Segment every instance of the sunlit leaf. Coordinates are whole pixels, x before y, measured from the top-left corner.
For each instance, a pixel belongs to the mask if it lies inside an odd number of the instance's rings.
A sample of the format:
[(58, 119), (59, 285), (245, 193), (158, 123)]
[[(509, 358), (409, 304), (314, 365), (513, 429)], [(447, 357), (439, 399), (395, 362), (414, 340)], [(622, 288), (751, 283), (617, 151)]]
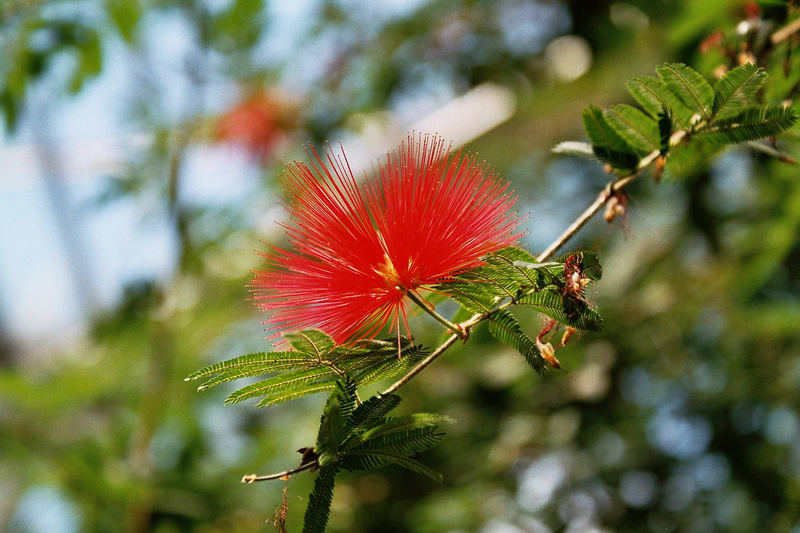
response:
[(660, 137), (657, 121), (647, 116), (639, 110), (623, 103), (604, 110), (603, 115), (609, 125), (631, 146), (645, 153), (660, 149)]
[(660, 66), (656, 70), (669, 88), (680, 100), (686, 106), (694, 113), (698, 113), (702, 118), (709, 119), (711, 115), (711, 109), (714, 97), (714, 92), (711, 86), (705, 78), (693, 69), (681, 63), (672, 63)]
[(715, 121), (701, 130), (697, 132), (696, 136), (711, 143), (720, 144), (737, 143), (760, 139), (779, 133), (791, 127), (797, 121), (797, 115), (793, 109), (778, 105), (751, 105), (745, 107), (736, 114)]
[(617, 169), (629, 171), (635, 169), (639, 160), (639, 156), (636, 152), (607, 122), (601, 110), (595, 106), (590, 105), (582, 111), (584, 127), (592, 144), (594, 153), (601, 159)]
[(753, 96), (763, 84), (767, 77), (766, 71), (750, 63), (746, 63), (731, 70), (721, 79), (717, 83), (714, 88), (714, 99), (712, 109), (712, 116), (718, 118), (723, 118), (741, 109), (750, 103)]

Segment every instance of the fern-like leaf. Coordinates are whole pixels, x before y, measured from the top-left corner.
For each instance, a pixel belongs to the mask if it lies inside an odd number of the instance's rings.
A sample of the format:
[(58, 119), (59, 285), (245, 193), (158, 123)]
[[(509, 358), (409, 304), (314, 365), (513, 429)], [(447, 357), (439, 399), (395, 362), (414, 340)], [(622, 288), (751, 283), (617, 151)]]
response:
[(691, 143), (676, 150), (671, 151), (666, 163), (664, 175), (667, 180), (682, 180), (690, 178), (698, 174), (706, 169), (712, 157), (718, 153), (724, 146), (705, 141), (700, 137), (692, 139)]
[(561, 295), (551, 291), (544, 290), (529, 294), (521, 298), (518, 302), (521, 305), (525, 305), (531, 307), (563, 324), (582, 330), (589, 331), (600, 331), (602, 328), (602, 319), (597, 313), (587, 305), (570, 316), (565, 310), (564, 301)]
[(681, 129), (688, 130), (691, 124), (692, 110), (688, 107), (673, 93), (662, 79), (646, 76), (642, 76), (633, 79), (626, 84), (628, 91), (647, 112), (654, 118), (658, 118), (663, 109), (669, 110), (674, 116), (676, 122)]
[(416, 454), (429, 449), (436, 445), (441, 439), (443, 433), (438, 432), (435, 425), (426, 427), (382, 434), (368, 439), (358, 446), (345, 451), (345, 456), (353, 452), (364, 451), (382, 451), (410, 457)]
[(494, 338), (503, 343), (517, 350), (537, 373), (543, 373), (545, 367), (545, 363), (534, 341), (527, 335), (523, 331), (515, 316), (507, 310), (503, 309), (495, 312), (489, 318), (489, 331)]
[(400, 403), (401, 399), (399, 396), (392, 394), (386, 395), (380, 394), (371, 397), (365, 401), (354, 410), (352, 416), (349, 421), (349, 429), (363, 431), (376, 425), (382, 422), (389, 412)]
[(797, 121), (797, 115), (792, 108), (777, 105), (748, 105), (736, 114), (717, 120), (697, 132), (697, 137), (714, 144), (721, 144), (738, 143), (755, 140), (779, 133), (791, 127)]
[(312, 367), (284, 373), (241, 388), (231, 393), (225, 401), (226, 404), (234, 404), (248, 399), (267, 395), (271, 393), (298, 390), (309, 384), (332, 378), (337, 375), (328, 367)]
[(763, 84), (767, 77), (767, 71), (751, 63), (746, 63), (733, 69), (717, 82), (714, 88), (714, 99), (712, 109), (712, 118), (722, 118), (734, 113), (750, 103), (753, 96)]
[(398, 359), (396, 343), (389, 350), (384, 349), (379, 352), (350, 356), (347, 361), (341, 361), (342, 370), (350, 374), (357, 383), (361, 385), (392, 378), (409, 370), (428, 355), (429, 350), (421, 345), (407, 346), (402, 349), (401, 355)]
[(308, 499), (308, 504), (304, 518), (303, 533), (324, 533), (326, 528), (329, 516), (335, 482), (335, 478), (339, 470), (339, 465), (331, 465), (320, 468), (314, 483), (314, 487)]
[(671, 147), (670, 142), (673, 130), (673, 113), (671, 112), (665, 107), (658, 115), (657, 119), (658, 123), (659, 141), (659, 147), (660, 155), (664, 156), (668, 153)]
[(593, 150), (597, 157), (618, 169), (628, 171), (634, 170), (638, 163), (639, 157), (635, 150), (607, 123), (602, 111), (593, 104), (583, 110), (583, 117), (584, 127), (593, 146)]
[(383, 436), (398, 433), (405, 433), (411, 431), (433, 427), (434, 428), (443, 423), (452, 422), (449, 418), (441, 415), (426, 413), (415, 413), (415, 414), (398, 417), (391, 417), (381, 421), (363, 433), (359, 434), (357, 438), (348, 443), (352, 447)]
[[(184, 381), (207, 379), (200, 388), (206, 388), (225, 381), (229, 381), (245, 377), (273, 372), (302, 365), (308, 362), (308, 356), (290, 351), (288, 352), (261, 352), (248, 354), (213, 364), (200, 369), (186, 377)], [(218, 376), (226, 376), (222, 379), (215, 381)]]
[(273, 406), (295, 399), (305, 396), (334, 390), (335, 382), (331, 381), (325, 381), (323, 382), (317, 382), (288, 390), (276, 391), (265, 395), (263, 399), (256, 404), (256, 407), (266, 407)]
[(658, 124), (653, 118), (649, 117), (639, 110), (633, 107), (624, 104), (620, 104), (605, 110), (603, 115), (607, 122), (629, 145), (646, 154), (654, 150), (658, 150), (660, 145)]
[(299, 331), (285, 334), (283, 336), (291, 345), (298, 352), (319, 358), (324, 357), (328, 352), (334, 348), (335, 344), (332, 338), (322, 331), (317, 329), (307, 329)]
[(684, 105), (708, 121), (711, 117), (711, 112), (714, 96), (714, 91), (706, 79), (695, 70), (681, 63), (672, 63), (660, 66), (656, 70), (668, 87), (680, 100)]
[(355, 470), (368, 471), (377, 469), (389, 464), (394, 464), (430, 478), (438, 483), (442, 483), (442, 475), (416, 460), (399, 454), (378, 450), (361, 450), (351, 452), (342, 462), (342, 466), (349, 470)]
[(352, 379), (347, 377), (338, 381), (324, 408), (320, 423), (315, 451), (319, 457), (318, 461), (321, 467), (338, 461), (340, 447), (347, 437), (350, 427), (351, 419), (356, 403), (356, 384)]

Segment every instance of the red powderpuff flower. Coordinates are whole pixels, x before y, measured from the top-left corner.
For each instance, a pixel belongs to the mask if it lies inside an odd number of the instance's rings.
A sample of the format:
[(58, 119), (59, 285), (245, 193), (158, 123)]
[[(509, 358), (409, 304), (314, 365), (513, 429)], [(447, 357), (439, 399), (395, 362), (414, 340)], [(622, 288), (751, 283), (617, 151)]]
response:
[(285, 136), (287, 131), (291, 128), (295, 111), (288, 99), (281, 97), (277, 91), (261, 91), (253, 94), (220, 116), (217, 122), (215, 132), (217, 140), (240, 145), (256, 158), (266, 159)]
[(338, 343), (373, 337), (388, 323), (399, 336), (402, 319), (407, 331), (408, 295), (451, 280), (455, 275), (484, 264), (481, 258), (485, 254), (516, 243), (521, 236), (518, 214), (511, 212), (517, 198), (507, 183), (472, 156), (451, 153), (443, 140), (422, 135), (419, 139), (411, 137), (379, 165), (375, 173), (357, 182), (344, 155), (314, 154), (309, 166), (296, 161), (284, 175), (285, 206), (292, 219), (285, 227), (292, 250), (273, 247), (263, 255), (266, 264), (256, 272), (250, 287), (258, 306), (273, 313), (267, 323), (278, 333), (307, 328), (321, 328)]

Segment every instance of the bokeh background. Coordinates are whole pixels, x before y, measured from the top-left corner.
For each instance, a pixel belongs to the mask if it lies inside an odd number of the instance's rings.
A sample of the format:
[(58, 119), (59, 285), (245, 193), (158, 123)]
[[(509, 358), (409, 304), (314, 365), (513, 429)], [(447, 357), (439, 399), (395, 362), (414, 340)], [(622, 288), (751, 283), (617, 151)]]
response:
[[(528, 247), (539, 252), (590, 202), (608, 179), (598, 163), (550, 154), (556, 142), (583, 138), (579, 111), (586, 105), (628, 101), (623, 82), (666, 61), (684, 60), (710, 77), (725, 58), (724, 43), (760, 38), (787, 22), (792, 2), (543, 0), (405, 0), (374, 2), (347, 0), (2, 0), (0, 10), (0, 301), (0, 530), (16, 533), (268, 532), (284, 484), (240, 485), (241, 474), (277, 472), (298, 465), (297, 447), (312, 445), (324, 397), (312, 397), (267, 409), (223, 405), (225, 389), (200, 393), (182, 378), (204, 364), (270, 347), (245, 287), (264, 241), (280, 242), (279, 173), (284, 162), (305, 157), (303, 144), (342, 143), (354, 167), (363, 169), (412, 131), (438, 132), (484, 158), (513, 183), (528, 219)], [(629, 214), (609, 225), (598, 216), (569, 246), (598, 249), (606, 274), (589, 296), (604, 317), (605, 329), (558, 351), (563, 368), (539, 377), (518, 357), (479, 329), (467, 345), (456, 347), (404, 389), (401, 410), (438, 412), (454, 417), (443, 443), (422, 459), (444, 474), (443, 486), (399, 469), (338, 476), (330, 531), (510, 533), (568, 531), (800, 532), (800, 174), (797, 167), (742, 147), (724, 152), (708, 169), (681, 183), (640, 180), (630, 189)], [(761, 57), (773, 76), (765, 98), (792, 99), (800, 76), (796, 35)], [(301, 473), (288, 484), (289, 531), (298, 531), (313, 476)], [(411, 325), (429, 345), (439, 334), (423, 316)], [(782, 137), (781, 150), (799, 156), (797, 127)], [(534, 335), (542, 321), (532, 313), (524, 323)]]

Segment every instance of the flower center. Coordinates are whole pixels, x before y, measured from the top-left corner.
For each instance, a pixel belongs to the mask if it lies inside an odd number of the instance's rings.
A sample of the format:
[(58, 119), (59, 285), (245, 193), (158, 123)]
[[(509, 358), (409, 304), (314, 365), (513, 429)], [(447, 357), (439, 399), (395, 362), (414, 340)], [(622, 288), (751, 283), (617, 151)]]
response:
[(383, 261), (376, 266), (373, 270), (384, 279), (387, 287), (392, 288), (402, 288), (400, 277), (396, 269), (388, 255), (384, 252)]

